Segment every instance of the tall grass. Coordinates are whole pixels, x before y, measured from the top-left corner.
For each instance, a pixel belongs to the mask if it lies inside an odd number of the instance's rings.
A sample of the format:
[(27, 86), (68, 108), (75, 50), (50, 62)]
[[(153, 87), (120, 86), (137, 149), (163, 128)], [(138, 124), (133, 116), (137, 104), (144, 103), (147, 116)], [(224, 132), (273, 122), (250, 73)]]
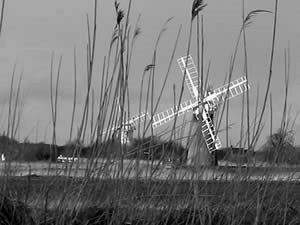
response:
[[(92, 24), (87, 14), (86, 73), (87, 86), (84, 95), (84, 104), (77, 133), (73, 137), (75, 113), (77, 115), (77, 71), (78, 65), (76, 49), (74, 47), (74, 91), (72, 112), (70, 122), (69, 145), (73, 158), (88, 150), (87, 158), (68, 163), (54, 164), (42, 162), (28, 164), (15, 162), (0, 163), (1, 168), (0, 187), (0, 224), (7, 224), (300, 224), (299, 182), (293, 182), (293, 176), (282, 182), (272, 180), (278, 170), (256, 168), (238, 169), (227, 167), (188, 167), (183, 165), (179, 168), (166, 169), (162, 164), (164, 158), (155, 161), (153, 155), (157, 149), (176, 156), (176, 145), (172, 145), (173, 141), (179, 141), (189, 138), (178, 132), (183, 127), (178, 123), (176, 115), (170, 130), (155, 136), (151, 124), (153, 117), (156, 113), (168, 80), (181, 32), (179, 27), (167, 69), (156, 101), (155, 85), (156, 69), (161, 65), (157, 57), (162, 36), (171, 20), (166, 21), (159, 32), (153, 50), (151, 62), (145, 67), (141, 79), (138, 113), (150, 111), (150, 118), (143, 122), (138, 120), (136, 146), (121, 145), (120, 135), (109, 141), (116, 127), (120, 129), (131, 116), (129, 92), (129, 80), (134, 46), (141, 31), (137, 24), (132, 32), (130, 18), (130, 13), (133, 3), (129, 1), (126, 12), (120, 8), (120, 4), (116, 1), (115, 6), (116, 19), (107, 53), (103, 60), (102, 67), (100, 89), (98, 94), (94, 91), (95, 61), (97, 42), (97, 28), (98, 4), (95, 0)], [(244, 127), (244, 110), (241, 115), (240, 147), (254, 148), (263, 126), (263, 117), (268, 97), (272, 73), (277, 21), (278, 5), (277, 0), (275, 6), (270, 66), (262, 110), (259, 115), (259, 88), (254, 113), (254, 121), (250, 121), (250, 95), (243, 96), (243, 111), (246, 103), (246, 123)], [(190, 25), (186, 51), (189, 56), (194, 20), (197, 19), (197, 55), (201, 97), (209, 79), (210, 62), (207, 66), (207, 74), (204, 78), (204, 52), (205, 48), (204, 31), (204, 16), (198, 13), (205, 14), (206, 2), (195, 0), (192, 6)], [(62, 56), (59, 60), (55, 84), (53, 88), (54, 70), (54, 56), (52, 54), (50, 72), (50, 103), (53, 134), (49, 151), (57, 157), (56, 134), (57, 117), (59, 112), (58, 102)], [(268, 11), (264, 10), (256, 10), (244, 15), (245, 7), (243, 3), (242, 23), (230, 62), (227, 82), (231, 80), (241, 39), (243, 39), (245, 73), (248, 79), (248, 65), (246, 28), (251, 22), (255, 14)], [(14, 138), (17, 129), (16, 114), (21, 86), (21, 77), (18, 84), (14, 105), (13, 100), (15, 74), (13, 71), (9, 99), (7, 137)], [(281, 127), (281, 131), (287, 131), (291, 128), (287, 116), (290, 60), (288, 51), (285, 51), (285, 97)], [(216, 122), (218, 129), (225, 116), (226, 130), (226, 141), (228, 146), (229, 124), (229, 101), (223, 106)], [(179, 106), (183, 97), (185, 73), (178, 93), (174, 85), (173, 93), (174, 107)], [(277, 145), (270, 150), (278, 153), (283, 145)], [(145, 151), (149, 153), (148, 160), (140, 160)], [(159, 140), (159, 136), (167, 136), (168, 144)], [(22, 177), (16, 176), (25, 171), (28, 176)], [(102, 154), (107, 153), (107, 149), (113, 151), (104, 158)], [(165, 149), (171, 146), (174, 150), (169, 152)], [(128, 159), (129, 154), (137, 156), (132, 159)], [(146, 85), (146, 97), (142, 96)], [(5, 5), (3, 0), (2, 11), (3, 15)], [(35, 176), (36, 173), (49, 176)], [(142, 104), (144, 97), (147, 101)], [(13, 145), (6, 145), (7, 149)], [(270, 108), (272, 114), (272, 102)], [(283, 132), (279, 135), (288, 134)]]

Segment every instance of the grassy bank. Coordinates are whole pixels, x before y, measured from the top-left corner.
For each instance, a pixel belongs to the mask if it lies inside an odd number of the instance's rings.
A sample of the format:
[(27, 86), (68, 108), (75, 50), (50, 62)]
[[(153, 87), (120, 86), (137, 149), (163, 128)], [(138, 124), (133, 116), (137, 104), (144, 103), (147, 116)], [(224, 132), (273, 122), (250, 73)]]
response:
[[(48, 220), (53, 222), (49, 224), (70, 224), (70, 219), (82, 222), (76, 224), (98, 224), (90, 222), (106, 218), (107, 222), (99, 224), (125, 224), (126, 220), (132, 224), (190, 224), (193, 218), (195, 224), (199, 224), (201, 219), (202, 224), (253, 224), (253, 220), (258, 219), (259, 224), (296, 224), (300, 223), (300, 182), (268, 182), (232, 181), (228, 182), (212, 181), (174, 181), (170, 180), (164, 181), (122, 180), (90, 180), (61, 177), (45, 177), (30, 176), (26, 177), (1, 177), (1, 190), (14, 202), (23, 203), (31, 211), (30, 215), (37, 224), (43, 222), (45, 214)], [(21, 215), (24, 212), (16, 212)], [(57, 223), (57, 218), (61, 223)]]

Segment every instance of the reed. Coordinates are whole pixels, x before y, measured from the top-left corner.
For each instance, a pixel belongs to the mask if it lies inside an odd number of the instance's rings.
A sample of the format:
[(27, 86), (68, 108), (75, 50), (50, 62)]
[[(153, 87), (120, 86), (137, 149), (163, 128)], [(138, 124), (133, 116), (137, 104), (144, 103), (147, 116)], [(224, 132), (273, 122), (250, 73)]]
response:
[[(54, 52), (51, 57), (50, 76), (50, 99), (52, 134), (52, 144), (35, 146), (31, 143), (12, 143), (18, 128), (17, 108), (20, 104), (21, 76), (14, 96), (15, 68), (12, 74), (9, 98), (6, 139), (5, 144), (0, 141), (0, 149), (8, 149), (7, 152), (42, 152), (39, 148), (49, 154), (43, 157), (50, 160), (24, 163), (12, 157), (4, 163), (0, 162), (0, 224), (7, 224), (212, 224), (300, 224), (299, 181), (294, 181), (293, 174), (284, 181), (272, 181), (281, 172), (291, 172), (293, 168), (242, 168), (242, 163), (238, 161), (238, 168), (229, 166), (217, 167), (199, 167), (195, 168), (184, 165), (187, 149), (180, 144), (188, 140), (191, 133), (186, 137), (183, 132), (184, 125), (178, 124), (177, 115), (170, 129), (155, 135), (151, 124), (157, 111), (168, 80), (180, 37), (182, 27), (180, 26), (176, 35), (166, 71), (163, 75), (163, 83), (159, 86), (154, 82), (161, 63), (158, 59), (162, 38), (172, 18), (166, 20), (158, 34), (153, 50), (150, 54), (151, 62), (145, 66), (141, 77), (138, 113), (150, 111), (150, 118), (144, 121), (138, 120), (137, 137), (131, 146), (122, 145), (120, 135), (112, 140), (117, 127), (121, 129), (131, 116), (131, 111), (129, 94), (132, 63), (136, 42), (141, 32), (138, 19), (132, 31), (130, 16), (133, 2), (129, 0), (126, 10), (121, 9), (120, 3), (115, 0), (115, 22), (106, 55), (103, 59), (101, 73), (95, 73), (98, 27), (98, 1), (94, 0), (93, 21), (87, 14), (86, 70), (84, 75), (87, 81), (84, 96), (84, 103), (76, 136), (73, 135), (75, 128), (75, 115), (79, 115), (78, 111), (78, 58), (75, 46), (73, 54), (74, 72), (73, 106), (70, 118), (70, 130), (67, 146), (56, 146), (56, 127), (60, 108), (58, 107), (61, 70), (63, 65), (62, 56), (59, 58), (55, 80), (54, 75)], [(267, 107), (267, 100), (270, 100), (269, 109), (272, 116), (273, 105), (270, 91), (277, 24), (278, 2), (275, 1), (271, 57), (265, 92), (263, 96), (262, 110), (259, 114), (260, 93), (257, 87), (255, 109), (250, 111), (250, 94), (243, 96), (239, 147), (253, 150), (264, 126), (263, 116)], [(274, 165), (287, 160), (279, 157), (285, 154), (295, 153), (293, 143), (293, 132), (295, 121), (288, 117), (288, 104), (290, 64), (290, 49), (284, 51), (285, 57), (285, 87), (281, 127), (274, 133), (273, 120), (271, 115), (269, 141), (262, 151), (263, 156)], [(189, 56), (195, 18), (197, 29), (197, 56), (201, 98), (208, 82), (211, 63), (205, 66), (204, 56), (207, 49), (205, 39), (204, 18), (206, 2), (195, 0), (192, 5), (186, 52)], [(243, 0), (242, 11), (242, 22), (230, 62), (228, 76), (223, 79), (231, 82), (240, 42), (243, 41), (244, 72), (249, 79), (246, 28), (252, 23), (255, 15), (270, 12), (266, 10), (253, 10), (245, 16), (245, 6)], [(229, 152), (229, 104), (227, 100), (217, 117), (218, 130), (221, 123), (225, 121), (226, 141)], [(173, 85), (173, 106), (178, 107), (182, 101), (186, 73), (178, 90)], [(52, 162), (59, 154), (68, 152), (71, 157), (85, 156), (84, 159), (63, 163)], [(167, 158), (180, 161), (170, 169), (166, 167)], [(246, 155), (248, 162), (256, 161), (254, 150), (252, 155)], [(100, 84), (95, 84), (94, 79), (95, 75), (101, 75)], [(3, 0), (0, 27), (1, 31), (5, 1)], [(30, 172), (25, 176), (18, 176), (23, 170)], [(97, 94), (96, 85), (101, 87)], [(253, 112), (253, 122), (249, 119)], [(22, 150), (18, 149), (19, 144), (23, 146)], [(146, 93), (142, 92), (146, 86)], [(210, 179), (206, 179), (209, 173)]]

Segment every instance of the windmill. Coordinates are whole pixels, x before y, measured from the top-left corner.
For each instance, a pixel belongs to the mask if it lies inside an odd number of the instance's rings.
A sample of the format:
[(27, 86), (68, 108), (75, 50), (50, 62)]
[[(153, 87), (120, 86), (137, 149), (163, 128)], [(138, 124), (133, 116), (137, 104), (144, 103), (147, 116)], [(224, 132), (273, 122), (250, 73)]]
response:
[(198, 90), (200, 84), (198, 75), (196, 67), (190, 54), (188, 57), (180, 57), (177, 61), (182, 72), (185, 76), (185, 81), (191, 95), (192, 99), (182, 103), (177, 107), (168, 109), (153, 116), (152, 123), (152, 127), (156, 128), (166, 123), (171, 120), (176, 116), (180, 116), (189, 111), (193, 111), (195, 118), (199, 121), (201, 121), (201, 129), (203, 137), (209, 153), (212, 154), (217, 150), (222, 147), (221, 143), (217, 135), (213, 120), (213, 115), (218, 105), (222, 103), (247, 91), (249, 88), (246, 77), (242, 77), (218, 88), (210, 92), (207, 91), (206, 95), (200, 100), (200, 94)]
[[(108, 133), (109, 137), (112, 133), (112, 138), (121, 142), (121, 144), (130, 144), (133, 138), (133, 131), (136, 130), (137, 122), (141, 122), (145, 120), (148, 116), (149, 117), (148, 113), (143, 112), (138, 115), (132, 117), (126, 121), (126, 112), (124, 109), (124, 97), (125, 96), (120, 93), (118, 93), (116, 109), (119, 116), (119, 120), (117, 125), (114, 127), (109, 128), (103, 132), (102, 131), (102, 136), (106, 137)], [(127, 79), (123, 77), (123, 81)], [(122, 90), (125, 88), (123, 87), (120, 89)]]
[(121, 141), (121, 144), (130, 144), (130, 143), (133, 138), (133, 131), (136, 130), (137, 123), (140, 122), (144, 121), (148, 116), (148, 113), (140, 113), (139, 115), (131, 117), (130, 119), (122, 123), (122, 125), (110, 128), (106, 130), (102, 133), (102, 136), (109, 134), (109, 135), (112, 134), (112, 138), (115, 139), (117, 139)]

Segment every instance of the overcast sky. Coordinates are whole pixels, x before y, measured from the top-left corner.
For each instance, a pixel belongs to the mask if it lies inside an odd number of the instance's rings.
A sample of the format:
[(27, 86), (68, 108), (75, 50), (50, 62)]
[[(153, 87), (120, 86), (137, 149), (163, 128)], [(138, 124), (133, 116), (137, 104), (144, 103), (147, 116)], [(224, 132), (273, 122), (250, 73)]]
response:
[[(22, 100), (23, 110), (20, 131), (20, 141), (27, 137), (32, 141), (36, 140), (49, 142), (51, 137), (49, 93), (49, 77), (51, 53), (55, 53), (55, 67), (60, 55), (63, 57), (58, 109), (57, 141), (60, 145), (66, 143), (69, 133), (73, 96), (73, 50), (76, 45), (78, 60), (79, 91), (80, 99), (76, 118), (80, 118), (83, 106), (82, 100), (84, 95), (86, 84), (85, 48), (87, 40), (86, 13), (92, 18), (93, 1), (71, 0), (8, 0), (6, 5), (2, 35), (0, 39), (0, 78), (1, 132), (7, 129), (7, 110), (10, 81), (14, 63), (17, 65), (16, 73), (18, 78), (22, 70), (24, 74), (22, 86)], [(141, 16), (139, 24), (142, 31), (135, 44), (129, 82), (132, 114), (136, 114), (138, 110), (138, 102), (139, 86), (145, 65), (150, 63), (155, 43), (160, 30), (167, 19), (173, 17), (167, 26), (159, 45), (156, 84), (159, 90), (166, 71), (179, 27), (183, 25), (175, 57), (177, 58), (186, 54), (190, 15), (192, 0), (155, 0), (149, 1), (143, 0), (133, 1), (130, 18), (130, 23), (135, 26), (139, 13)], [(225, 77), (228, 73), (230, 58), (233, 53), (242, 19), (242, 0), (210, 0), (202, 13), (204, 17), (205, 43), (204, 63), (206, 71), (210, 61), (210, 84), (215, 88), (222, 85)], [(300, 56), (300, 30), (297, 24), (300, 19), (300, 2), (297, 0), (279, 1), (278, 28), (274, 61), (272, 86), (271, 90), (273, 102), (273, 130), (278, 129), (281, 118), (284, 95), (284, 49), (289, 47), (291, 53), (289, 98), (288, 102), (291, 107), (291, 119), (293, 120), (300, 109), (298, 98), (300, 81), (298, 63)], [(251, 114), (254, 114), (257, 89), (259, 88), (261, 105), (266, 88), (266, 84), (270, 59), (273, 15), (265, 13), (256, 16), (252, 24), (247, 30), (250, 93), (251, 101), (250, 106)], [(94, 86), (96, 93), (104, 56), (106, 55), (115, 22), (114, 1), (110, 0), (98, 0), (98, 26), (94, 80)], [(171, 107), (173, 103), (173, 84), (175, 84), (176, 92), (180, 91), (182, 75), (174, 59), (168, 82), (158, 111)], [(230, 117), (230, 122), (235, 124), (230, 134), (233, 145), (238, 138), (240, 121), (241, 97), (238, 97), (231, 102)], [(246, 13), (256, 9), (262, 9), (274, 11), (275, 0), (245, 0), (246, 8)], [(242, 47), (240, 45), (233, 79), (243, 76), (243, 56)], [(269, 130), (269, 121), (270, 111), (268, 106), (264, 120), (266, 129), (261, 138), (260, 143), (264, 142)], [(196, 61), (196, 35), (194, 31), (191, 54)], [(296, 143), (300, 143), (299, 133), (300, 123), (299, 118), (295, 123)], [(129, 1), (121, 1), (120, 8), (126, 9)], [(183, 100), (189, 99), (187, 88)], [(221, 140), (225, 140), (222, 133)]]

